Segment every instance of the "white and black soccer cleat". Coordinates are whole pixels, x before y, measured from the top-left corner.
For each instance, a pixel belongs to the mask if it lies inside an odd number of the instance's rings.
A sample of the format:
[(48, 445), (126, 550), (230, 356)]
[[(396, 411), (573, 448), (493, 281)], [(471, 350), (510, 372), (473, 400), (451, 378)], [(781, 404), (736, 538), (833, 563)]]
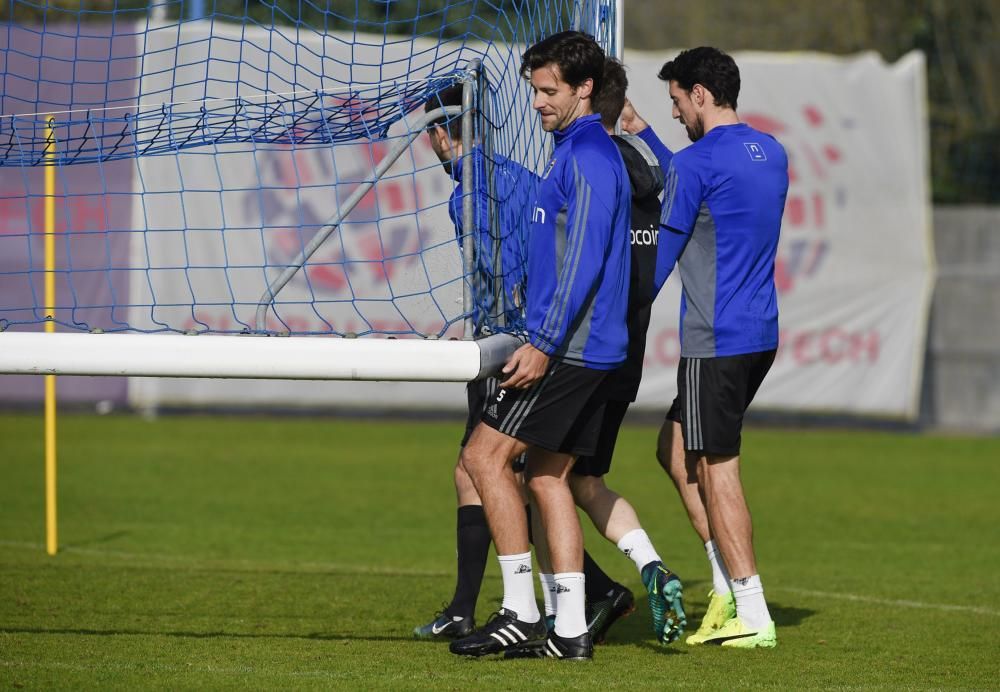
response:
[(575, 637), (561, 637), (553, 630), (549, 634), (544, 646), (544, 654), (551, 658), (576, 661), (591, 660), (593, 656), (593, 647), (591, 634), (587, 632)]
[(491, 616), (484, 626), (468, 636), (451, 642), (449, 649), (453, 654), (476, 657), (533, 648), (544, 642), (547, 634), (545, 620), (541, 617), (535, 624), (518, 620), (516, 612), (502, 608)]

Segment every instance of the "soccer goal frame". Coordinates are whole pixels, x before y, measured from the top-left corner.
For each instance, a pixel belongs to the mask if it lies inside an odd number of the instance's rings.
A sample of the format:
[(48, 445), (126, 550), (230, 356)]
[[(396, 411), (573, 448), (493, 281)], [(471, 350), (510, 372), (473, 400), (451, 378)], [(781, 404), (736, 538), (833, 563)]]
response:
[[(397, 141), (364, 182), (354, 189), (335, 214), (306, 245), (296, 258), (268, 285), (258, 303), (255, 315), (256, 334), (239, 335), (22, 332), (0, 332), (0, 374), (180, 377), (404, 381), (469, 381), (484, 377), (496, 371), (523, 341), (511, 334), (501, 333), (473, 339), (473, 298), (469, 281), (463, 281), (463, 339), (409, 338), (337, 338), (265, 335), (267, 311), (281, 291), (330, 237), (383, 176), (425, 130), (429, 123), (442, 118), (462, 117), (463, 160), (472, 158), (475, 104), (481, 63), (474, 61), (469, 64), (462, 82), (462, 106), (445, 106), (423, 113), (410, 123), (407, 134)], [(476, 261), (474, 242), (463, 243), (462, 260), (466, 275), (471, 276)], [(473, 195), (462, 197), (462, 214), (465, 228), (474, 228)], [(473, 165), (463, 165), (463, 184), (466, 190), (473, 188)]]
[[(0, 374), (291, 379), (421, 381), (470, 381), (494, 373), (524, 340), (514, 333), (492, 333), (488, 327), (483, 337), (473, 321), (474, 301), (471, 284), (477, 261), (473, 242), (462, 243), (462, 310), (465, 314), (461, 338), (415, 334), (396, 337), (310, 336), (288, 335), (267, 329), (268, 313), (281, 291), (302, 271), (312, 254), (334, 235), (362, 199), (426, 129), (427, 124), (442, 117), (462, 117), (463, 160), (469, 161), (473, 147), (474, 117), (481, 118), (477, 90), (482, 87), (482, 65), (473, 60), (458, 79), (463, 83), (463, 105), (438, 108), (415, 117), (407, 116), (407, 135), (397, 140), (367, 178), (338, 207), (336, 212), (266, 287), (257, 304), (252, 329), (240, 335), (197, 331), (156, 333), (107, 331), (55, 332), (56, 303), (47, 290), (58, 268), (47, 262), (44, 272), (47, 297), (34, 311), (44, 316), (45, 332), (5, 329), (0, 319)], [(613, 54), (622, 55), (622, 0), (574, 0), (572, 26), (591, 31)], [(475, 227), (473, 195), (464, 195), (461, 213), (466, 230)], [(53, 168), (56, 163), (47, 160), (58, 145), (53, 137), (44, 144), (45, 158), (35, 162), (40, 168)], [(473, 165), (463, 165), (463, 188), (473, 189)], [(48, 211), (43, 232), (49, 242), (57, 233)], [(53, 189), (46, 185), (45, 201), (49, 205)], [(195, 127), (212, 114), (204, 109)], [(498, 298), (498, 281), (492, 289)], [(35, 120), (48, 117), (42, 112)]]

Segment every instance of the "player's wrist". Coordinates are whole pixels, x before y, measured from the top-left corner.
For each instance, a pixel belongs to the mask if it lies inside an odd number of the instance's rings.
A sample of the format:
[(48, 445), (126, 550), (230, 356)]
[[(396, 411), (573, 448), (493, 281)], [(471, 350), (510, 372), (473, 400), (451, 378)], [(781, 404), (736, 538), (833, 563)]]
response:
[(551, 344), (535, 335), (530, 335), (528, 344), (537, 350), (548, 356), (555, 352), (556, 348), (555, 345)]

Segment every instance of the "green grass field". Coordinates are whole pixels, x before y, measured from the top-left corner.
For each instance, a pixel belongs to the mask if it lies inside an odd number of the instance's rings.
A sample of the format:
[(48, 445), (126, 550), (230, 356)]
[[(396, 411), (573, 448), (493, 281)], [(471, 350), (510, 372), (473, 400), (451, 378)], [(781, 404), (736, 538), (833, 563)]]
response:
[[(770, 651), (738, 651), (655, 645), (644, 605), (612, 630), (591, 664), (457, 659), (444, 644), (413, 641), (410, 630), (430, 618), (452, 594), (455, 501), (451, 479), (460, 423), (186, 416), (147, 421), (131, 416), (62, 415), (59, 420), (59, 555), (45, 554), (42, 417), (4, 414), (0, 418), (0, 687), (37, 689), (152, 688), (187, 689), (444, 689), (499, 688), (659, 689), (833, 688), (992, 689), (1000, 688), (1000, 493), (1000, 440), (841, 431), (748, 430), (744, 440), (744, 477), (755, 521), (757, 555), (772, 614), (778, 625), (779, 647)], [(608, 484), (630, 498), (666, 562), (685, 579), (688, 613), (696, 624), (704, 609), (709, 575), (703, 551), (669, 482), (652, 457), (655, 427), (625, 427)], [(641, 585), (632, 563), (588, 527), (587, 546), (611, 575), (639, 592)], [(478, 612), (480, 622), (498, 606), (501, 586), (495, 561), (490, 561)]]

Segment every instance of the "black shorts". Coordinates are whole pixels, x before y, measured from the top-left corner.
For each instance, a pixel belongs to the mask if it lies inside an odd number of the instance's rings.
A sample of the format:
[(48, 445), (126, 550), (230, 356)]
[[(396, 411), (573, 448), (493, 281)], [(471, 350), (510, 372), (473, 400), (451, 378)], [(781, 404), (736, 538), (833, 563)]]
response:
[(665, 419), (679, 423), (683, 422), (682, 421), (680, 405), (680, 397), (676, 396), (666, 414)]
[(714, 358), (691, 358), (681, 357), (677, 376), (680, 419), (686, 450), (714, 456), (736, 456), (740, 452), (742, 424), (745, 412), (774, 361), (776, 350)]
[(499, 385), (498, 381), (494, 376), (469, 382), (466, 387), (468, 410), (465, 430), (461, 442), (462, 448), (466, 445), (474, 429), (482, 419), (482, 414), (487, 401), (496, 395)]
[[(467, 393), (468, 410), (465, 430), (460, 445), (464, 449), (474, 429), (482, 419), (483, 411), (487, 402), (495, 396), (499, 388), (499, 380), (493, 376), (483, 379), (469, 382), (466, 387)], [(514, 471), (518, 473), (524, 471), (526, 460), (526, 454), (522, 454), (512, 464)]]
[(576, 455), (592, 455), (596, 448), (606, 395), (600, 385), (608, 372), (568, 364), (553, 360), (544, 376), (532, 387), (526, 390), (501, 388), (489, 403), (483, 413), (482, 422), (502, 433), (521, 441), (550, 451)]
[(596, 449), (593, 455), (579, 457), (572, 469), (572, 473), (583, 476), (590, 476), (601, 477), (607, 474), (610, 468), (619, 431), (631, 401), (608, 400), (606, 403)]

